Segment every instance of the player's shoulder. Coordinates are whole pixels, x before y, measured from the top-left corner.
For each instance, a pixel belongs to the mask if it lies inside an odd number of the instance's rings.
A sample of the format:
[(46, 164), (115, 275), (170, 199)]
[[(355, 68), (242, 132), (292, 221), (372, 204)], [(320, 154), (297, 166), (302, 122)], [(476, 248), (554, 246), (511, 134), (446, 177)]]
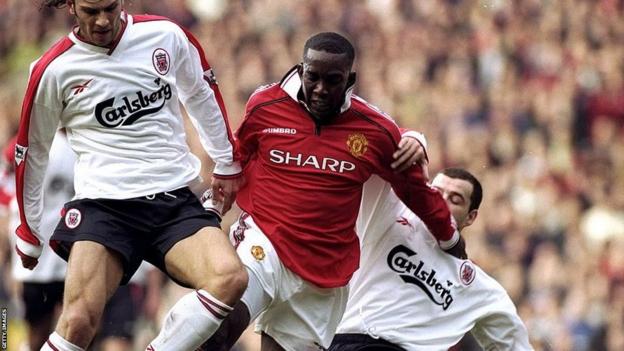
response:
[(173, 20), (167, 17), (163, 16), (146, 14), (140, 15), (132, 15), (132, 25), (141, 30), (164, 32), (169, 32), (177, 34), (181, 34), (186, 32), (185, 28)]
[(156, 24), (162, 24), (163, 21), (164, 22), (169, 23), (177, 25), (174, 21), (167, 17), (163, 16), (147, 14), (142, 14), (140, 15), (132, 15), (132, 23), (135, 24), (143, 24), (157, 22), (161, 22)]
[(357, 117), (361, 119), (362, 122), (390, 136), (394, 139), (400, 138), (400, 132), (396, 123), (391, 116), (386, 113), (376, 106), (370, 103), (361, 97), (354, 94), (351, 98), (351, 109)]
[(277, 103), (286, 99), (288, 96), (280, 87), (279, 83), (270, 83), (272, 84), (263, 85), (257, 88), (251, 95), (248, 100), (247, 105), (247, 109), (249, 110), (257, 108), (273, 103)]
[(53, 65), (53, 63), (58, 62), (60, 57), (68, 53), (70, 49), (75, 45), (68, 36), (64, 36), (57, 41), (41, 56), (30, 64), (31, 79), (40, 79), (44, 72), (53, 70), (56, 67), (65, 67), (62, 65)]

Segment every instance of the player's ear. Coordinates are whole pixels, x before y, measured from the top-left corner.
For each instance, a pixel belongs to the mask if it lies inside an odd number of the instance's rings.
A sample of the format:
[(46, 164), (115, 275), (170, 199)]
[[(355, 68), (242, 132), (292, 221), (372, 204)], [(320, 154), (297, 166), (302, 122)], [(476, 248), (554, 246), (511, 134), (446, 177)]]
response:
[(356, 72), (350, 72), (348, 78), (348, 82), (347, 87), (354, 85), (356, 80)]
[(464, 223), (465, 228), (466, 227), (472, 224), (476, 219), (478, 215), (478, 209), (472, 209), (468, 214), (466, 219)]
[(75, 8), (75, 4), (73, 0), (68, 0), (67, 3), (69, 10), (70, 14), (75, 16), (76, 14)]

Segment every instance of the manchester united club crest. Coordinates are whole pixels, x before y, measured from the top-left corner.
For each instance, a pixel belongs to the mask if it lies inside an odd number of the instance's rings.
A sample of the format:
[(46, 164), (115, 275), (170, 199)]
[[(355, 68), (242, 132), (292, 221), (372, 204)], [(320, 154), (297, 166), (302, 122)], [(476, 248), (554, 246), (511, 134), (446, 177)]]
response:
[(367, 150), (368, 142), (366, 138), (363, 134), (359, 133), (355, 133), (348, 136), (347, 145), (351, 154), (357, 158), (361, 157)]
[(255, 246), (255, 245), (251, 247), (251, 253), (254, 258), (258, 261), (260, 261), (264, 259), (265, 257), (265, 253), (262, 247), (260, 246)]
[(157, 48), (153, 53), (152, 59), (154, 68), (158, 73), (162, 75), (166, 75), (169, 71), (170, 67), (170, 57), (167, 51), (161, 48)]
[(65, 224), (69, 229), (73, 229), (79, 226), (81, 222), (82, 218), (82, 214), (81, 213), (78, 209), (74, 208), (72, 208), (67, 211), (65, 215)]
[(476, 275), (476, 272), (474, 267), (470, 261), (464, 261), (461, 266), (460, 269), (459, 276), (460, 274), (460, 279), (464, 285), (470, 285), (473, 281)]

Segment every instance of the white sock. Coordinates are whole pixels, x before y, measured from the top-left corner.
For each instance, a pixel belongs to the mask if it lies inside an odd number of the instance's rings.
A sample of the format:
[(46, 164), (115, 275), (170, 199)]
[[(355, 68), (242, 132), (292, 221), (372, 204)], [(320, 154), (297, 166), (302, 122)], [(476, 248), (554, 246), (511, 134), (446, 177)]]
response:
[(224, 318), (231, 312), (233, 308), (223, 303), (204, 290), (197, 290), (182, 297), (172, 308), (168, 313), (159, 335), (147, 346), (146, 351), (191, 351), (195, 350), (213, 334), (219, 327)]
[(81, 348), (79, 346), (75, 345), (61, 337), (57, 332), (53, 332), (49, 337), (40, 350), (41, 351), (85, 351)]

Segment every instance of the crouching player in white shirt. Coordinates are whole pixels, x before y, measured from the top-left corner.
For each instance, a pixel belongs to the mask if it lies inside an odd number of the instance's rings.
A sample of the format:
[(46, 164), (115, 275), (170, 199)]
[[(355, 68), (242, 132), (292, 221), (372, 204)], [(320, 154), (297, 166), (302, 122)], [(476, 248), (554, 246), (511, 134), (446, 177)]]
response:
[[(361, 266), (351, 281), (347, 308), (329, 351), (400, 350), (448, 350), (470, 331), (485, 350), (531, 350), (527, 330), (517, 313), (515, 306), (502, 286), (471, 261), (459, 259), (440, 250), (423, 222), (396, 197), (389, 184), (377, 177), (372, 177), (365, 185), (357, 226), (357, 230), (361, 243)], [(432, 185), (442, 193), (460, 230), (472, 224), (476, 219), (483, 191), (478, 180), (466, 170), (455, 168), (442, 170), (433, 180)]]

